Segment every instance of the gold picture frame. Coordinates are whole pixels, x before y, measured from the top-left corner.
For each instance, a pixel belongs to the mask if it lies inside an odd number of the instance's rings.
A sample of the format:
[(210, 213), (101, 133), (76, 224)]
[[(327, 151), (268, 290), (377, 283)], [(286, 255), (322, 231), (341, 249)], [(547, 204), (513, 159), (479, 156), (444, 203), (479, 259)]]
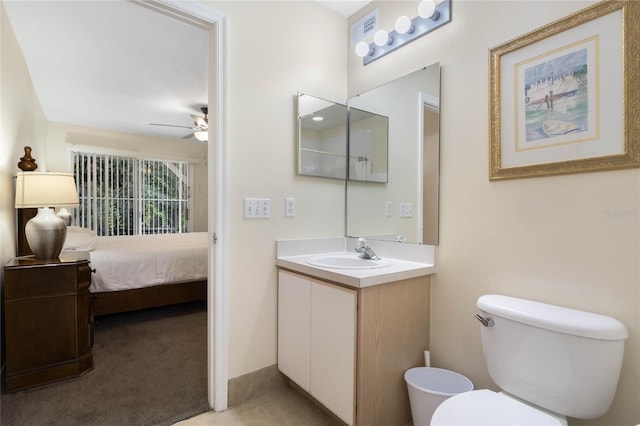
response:
[(490, 74), (489, 97), (490, 125), (490, 180), (497, 180), (623, 169), (640, 167), (640, 2), (633, 0), (608, 0), (596, 4), (489, 50)]

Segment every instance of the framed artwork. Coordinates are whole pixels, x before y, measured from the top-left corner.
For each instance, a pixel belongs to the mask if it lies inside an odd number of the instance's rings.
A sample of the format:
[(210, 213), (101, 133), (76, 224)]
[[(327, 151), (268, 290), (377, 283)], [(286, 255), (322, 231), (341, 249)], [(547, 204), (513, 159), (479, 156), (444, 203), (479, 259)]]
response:
[(632, 0), (614, 1), (607, 0), (493, 48), (490, 51), (490, 180), (497, 180), (640, 167), (640, 2)]

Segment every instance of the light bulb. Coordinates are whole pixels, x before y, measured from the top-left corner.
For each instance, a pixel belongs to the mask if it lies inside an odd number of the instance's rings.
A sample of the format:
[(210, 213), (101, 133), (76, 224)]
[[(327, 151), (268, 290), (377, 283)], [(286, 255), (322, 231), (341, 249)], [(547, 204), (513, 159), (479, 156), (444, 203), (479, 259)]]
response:
[(439, 17), (439, 13), (436, 10), (436, 5), (434, 0), (424, 0), (419, 4), (418, 11), (419, 16), (425, 19), (431, 19), (435, 20)]
[(360, 57), (364, 57), (368, 54), (370, 49), (369, 45), (365, 42), (361, 41), (356, 45), (355, 50), (356, 54)]
[(388, 33), (384, 30), (378, 30), (374, 35), (374, 43), (378, 46), (384, 46), (389, 41), (389, 37)]
[(398, 34), (412, 33), (413, 31), (411, 21), (409, 17), (405, 16), (400, 16), (396, 21), (395, 26), (395, 30), (396, 30)]

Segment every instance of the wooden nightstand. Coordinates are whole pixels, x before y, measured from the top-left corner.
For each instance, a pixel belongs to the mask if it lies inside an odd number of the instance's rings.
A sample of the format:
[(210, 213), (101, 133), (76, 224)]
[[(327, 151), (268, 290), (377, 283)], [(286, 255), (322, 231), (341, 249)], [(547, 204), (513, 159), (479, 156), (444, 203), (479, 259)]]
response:
[(87, 254), (83, 252), (62, 253), (58, 259), (38, 260), (31, 256), (18, 257), (11, 260), (4, 268), (4, 302), (5, 352), (6, 360), (5, 391), (12, 392), (65, 379), (79, 376), (93, 369), (93, 360), (91, 350), (93, 343), (93, 319), (90, 294), (91, 271)]

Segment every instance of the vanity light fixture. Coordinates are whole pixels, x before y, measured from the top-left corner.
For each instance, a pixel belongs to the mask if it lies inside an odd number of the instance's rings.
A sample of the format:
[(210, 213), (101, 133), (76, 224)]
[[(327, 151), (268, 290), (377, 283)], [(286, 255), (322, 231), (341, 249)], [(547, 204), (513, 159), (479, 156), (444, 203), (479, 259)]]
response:
[(406, 16), (402, 16), (397, 19), (395, 25), (395, 30), (388, 33), (384, 30), (380, 30), (375, 33), (373, 43), (369, 44), (364, 41), (359, 42), (355, 48), (356, 54), (363, 58), (363, 65), (366, 65), (398, 48), (403, 46), (451, 21), (451, 0), (422, 0), (418, 6), (418, 15), (412, 19)]

